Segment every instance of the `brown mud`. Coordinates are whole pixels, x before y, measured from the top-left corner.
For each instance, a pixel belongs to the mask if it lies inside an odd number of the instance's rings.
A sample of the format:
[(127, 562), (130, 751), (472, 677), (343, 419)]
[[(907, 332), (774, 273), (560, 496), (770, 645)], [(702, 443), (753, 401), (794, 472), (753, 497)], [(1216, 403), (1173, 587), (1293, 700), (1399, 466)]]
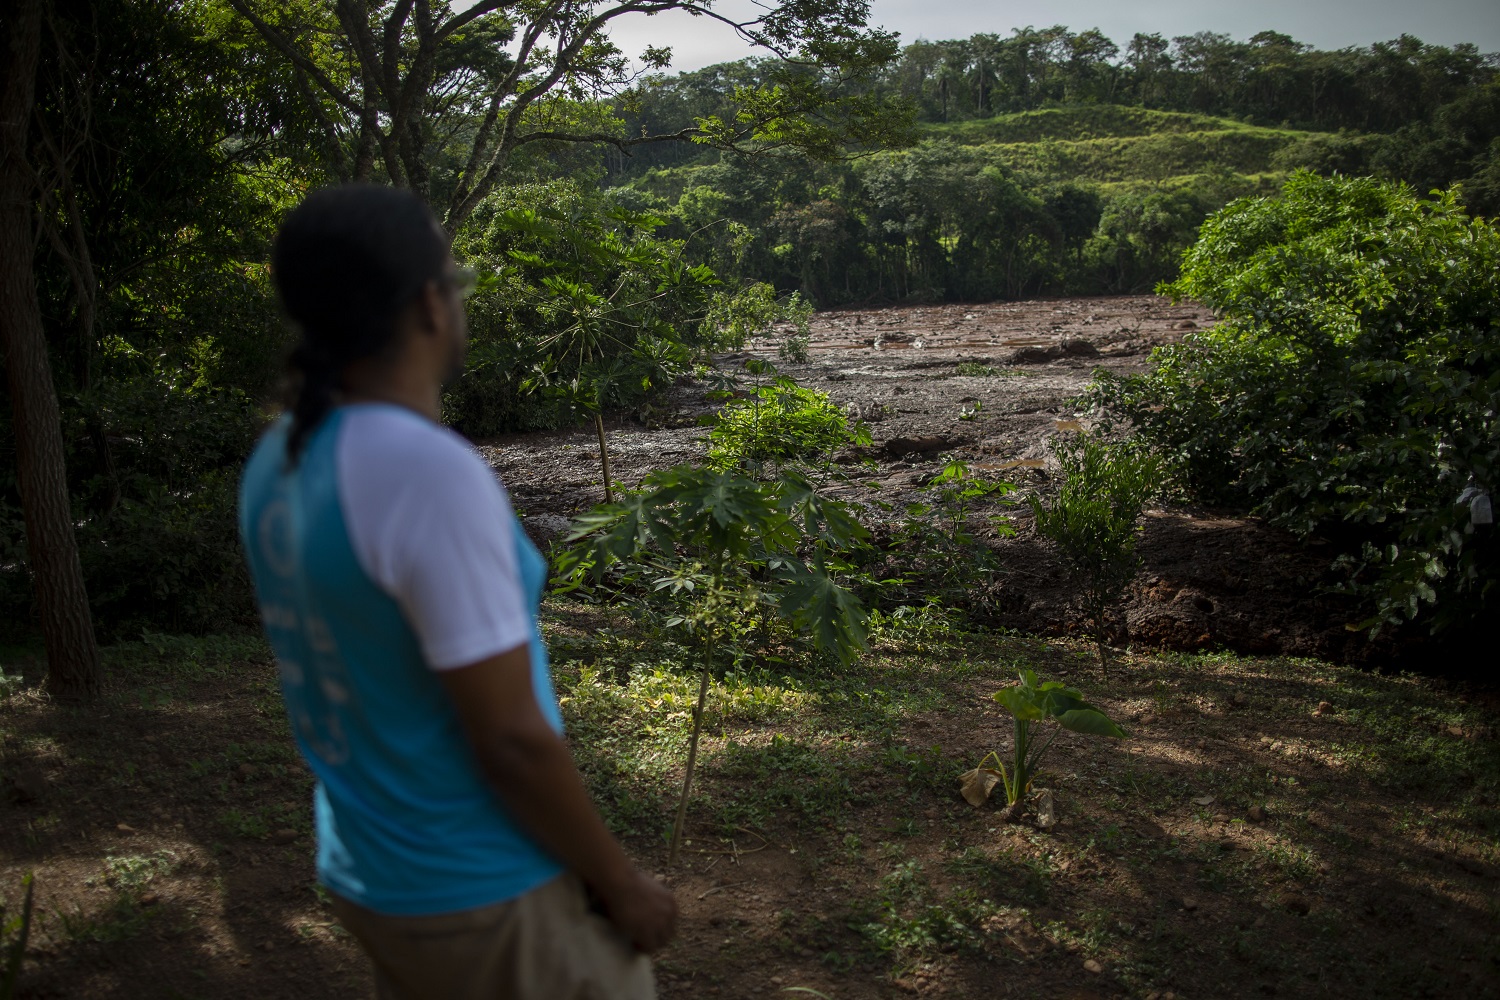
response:
[[(813, 317), (807, 363), (787, 363), (776, 356), (785, 330), (751, 342), (745, 351), (718, 359), (723, 369), (743, 374), (746, 359), (765, 358), (805, 386), (826, 392), (872, 429), (874, 470), (849, 469), (857, 480), (879, 484), (878, 497), (900, 511), (948, 459), (961, 459), (984, 475), (1020, 486), (1017, 497), (1056, 486), (1048, 450), (1053, 436), (1087, 427), (1088, 416), (1069, 404), (1099, 371), (1126, 373), (1145, 369), (1151, 350), (1214, 322), (1205, 308), (1152, 295), (822, 312)], [(1351, 600), (1333, 593), (1332, 552), (1317, 540), (1307, 544), (1252, 517), (1224, 511), (1174, 507), (1149, 510), (1139, 548), (1143, 566), (1124, 603), (1112, 641), (1173, 650), (1226, 649), (1384, 665), (1411, 651), (1388, 636), (1375, 641), (1350, 627), (1364, 616)], [(507, 436), (481, 445), (537, 538), (551, 537), (564, 521), (602, 500), (597, 443), (591, 430)], [(999, 580), (985, 589), (984, 618), (994, 624), (1040, 634), (1076, 634), (1082, 627), (1057, 561), (1032, 529), (1025, 505), (1006, 507), (1015, 537), (989, 539), (1002, 567)], [(714, 411), (701, 384), (682, 385), (652, 426), (624, 420), (610, 427), (609, 442), (614, 478), (630, 486), (654, 469), (702, 458), (706, 432), (698, 421)]]

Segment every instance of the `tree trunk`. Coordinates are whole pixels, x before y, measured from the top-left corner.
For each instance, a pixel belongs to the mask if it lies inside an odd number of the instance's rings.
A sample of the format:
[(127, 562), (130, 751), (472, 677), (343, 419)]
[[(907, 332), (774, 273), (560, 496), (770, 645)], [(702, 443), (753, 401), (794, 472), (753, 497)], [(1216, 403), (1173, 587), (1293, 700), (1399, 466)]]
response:
[(683, 837), (687, 806), (689, 801), (709, 683), (712, 654), (705, 656), (697, 701), (693, 713), (693, 725), (683, 787), (681, 793), (671, 838), (668, 865), (676, 865)]
[(100, 679), (99, 657), (71, 518), (59, 410), (36, 293), (32, 215), (35, 178), (26, 157), (28, 124), (31, 119), (40, 42), (42, 0), (21, 0), (3, 24), (7, 61), (0, 83), (0, 346), (4, 351), (16, 439), (17, 473), (27, 533), (28, 555), (49, 663), (47, 688), (61, 700), (85, 700), (98, 690)]
[(595, 417), (595, 427), (599, 444), (605, 503), (613, 503), (612, 476), (604, 423), (602, 413), (597, 413)]

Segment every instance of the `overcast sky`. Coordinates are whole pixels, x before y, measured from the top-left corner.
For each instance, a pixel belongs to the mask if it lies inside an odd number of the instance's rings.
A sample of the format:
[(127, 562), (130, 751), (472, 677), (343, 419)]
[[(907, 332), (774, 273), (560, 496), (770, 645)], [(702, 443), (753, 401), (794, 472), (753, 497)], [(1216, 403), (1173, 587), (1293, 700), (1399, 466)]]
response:
[[(1075, 31), (1097, 27), (1123, 48), (1135, 32), (1156, 33), (1169, 37), (1207, 30), (1245, 39), (1262, 30), (1278, 30), (1322, 49), (1361, 46), (1409, 33), (1433, 44), (1475, 43), (1483, 52), (1500, 52), (1500, 0), (1203, 0), (1005, 0), (996, 3), (967, 0), (872, 0), (872, 23), (899, 32), (903, 42), (960, 38), (983, 32), (1007, 35), (1016, 27), (1063, 25)], [(688, 70), (745, 56), (751, 51), (727, 26), (678, 12), (648, 17), (629, 15), (616, 21), (611, 35), (627, 54), (637, 57), (648, 45), (672, 47), (674, 53), (673, 70)], [(733, 16), (755, 10), (750, 0), (720, 0), (716, 9)]]

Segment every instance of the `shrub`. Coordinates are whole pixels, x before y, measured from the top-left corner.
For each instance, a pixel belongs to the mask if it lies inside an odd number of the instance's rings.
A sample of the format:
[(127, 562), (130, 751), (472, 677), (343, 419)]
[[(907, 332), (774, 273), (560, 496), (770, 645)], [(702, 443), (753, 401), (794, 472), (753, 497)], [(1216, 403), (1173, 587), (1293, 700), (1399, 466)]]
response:
[(1125, 444), (1110, 445), (1094, 437), (1086, 436), (1054, 444), (1054, 452), (1065, 476), (1059, 495), (1049, 504), (1034, 496), (1030, 499), (1037, 530), (1055, 546), (1070, 583), (1092, 625), (1102, 667), (1106, 658), (1107, 617), (1140, 565), (1135, 546), (1143, 505), (1160, 485), (1161, 461)]
[(925, 499), (907, 505), (897, 533), (908, 556), (901, 560), (900, 577), (915, 590), (908, 597), (942, 595), (945, 599), (977, 603), (985, 591), (987, 582), (999, 569), (995, 553), (977, 534), (976, 516), (982, 508), (996, 537), (1008, 537), (1014, 533), (1003, 513), (996, 511), (995, 504), (1008, 505), (1012, 502), (1006, 499), (1016, 488), (1011, 484), (987, 479), (961, 460), (950, 460), (920, 491)]
[(753, 388), (746, 397), (728, 402), (719, 413), (710, 435), (709, 465), (720, 470), (739, 469), (758, 476), (794, 464), (830, 463), (836, 450), (847, 445), (868, 445), (871, 439), (867, 428), (857, 421), (852, 427), (844, 410), (833, 403), (826, 394), (801, 387), (791, 378), (776, 375), (768, 363), (751, 361), (748, 366), (754, 375), (771, 375), (771, 383)]
[(1493, 496), (1500, 462), (1500, 302), (1494, 280), (1500, 268), (1500, 234), (1491, 223), (1464, 215), (1452, 190), (1424, 201), (1402, 184), (1298, 173), (1287, 182), (1280, 197), (1237, 200), (1205, 223), (1200, 241), (1185, 255), (1181, 279), (1161, 289), (1175, 298), (1195, 298), (1217, 311), (1225, 321), (1155, 353), (1152, 371), (1124, 378), (1103, 377), (1093, 390), (1097, 402), (1132, 421), (1141, 436), (1167, 459), (1176, 482), (1195, 499), (1244, 506), (1303, 536), (1322, 531), (1338, 540), (1353, 585), (1373, 596), (1377, 613), (1365, 626), (1429, 616), (1434, 628), (1472, 620), (1496, 600), (1500, 555), (1493, 529), (1472, 523), (1469, 509), (1455, 503), (1467, 486)]

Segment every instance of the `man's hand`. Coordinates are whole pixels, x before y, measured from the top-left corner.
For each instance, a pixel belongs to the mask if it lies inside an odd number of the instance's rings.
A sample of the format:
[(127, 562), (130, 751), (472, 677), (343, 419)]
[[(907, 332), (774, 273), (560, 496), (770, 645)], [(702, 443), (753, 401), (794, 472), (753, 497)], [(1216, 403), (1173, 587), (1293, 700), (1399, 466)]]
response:
[(630, 878), (618, 886), (596, 889), (606, 914), (619, 931), (639, 950), (646, 953), (656, 952), (674, 937), (678, 910), (673, 892), (653, 877), (633, 870)]
[(595, 892), (607, 917), (638, 950), (649, 953), (663, 947), (673, 936), (678, 911), (672, 892), (654, 878), (638, 871), (599, 817), (566, 746), (542, 716), (532, 688), (529, 648), (524, 645), (469, 666), (439, 673), (482, 770), (517, 820), (540, 844), (582, 878)]

